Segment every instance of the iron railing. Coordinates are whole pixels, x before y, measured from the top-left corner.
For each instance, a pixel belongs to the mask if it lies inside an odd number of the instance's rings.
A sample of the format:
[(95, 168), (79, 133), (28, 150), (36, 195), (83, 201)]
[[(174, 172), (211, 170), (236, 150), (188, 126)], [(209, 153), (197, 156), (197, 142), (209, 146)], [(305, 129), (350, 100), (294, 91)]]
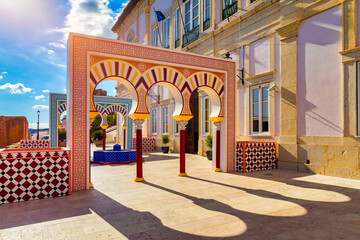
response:
[(232, 15), (237, 12), (238, 8), (238, 5), (236, 0), (235, 2), (230, 5), (226, 5), (222, 12), (222, 20), (224, 20), (228, 18)]
[(180, 38), (176, 40), (175, 41), (175, 48), (179, 47), (180, 45)]
[(208, 30), (206, 29), (210, 28), (210, 18), (206, 20), (203, 22), (203, 31)]
[(190, 44), (195, 41), (199, 38), (199, 26), (196, 27), (189, 31), (185, 34), (183, 36), (183, 43), (182, 47), (184, 47)]

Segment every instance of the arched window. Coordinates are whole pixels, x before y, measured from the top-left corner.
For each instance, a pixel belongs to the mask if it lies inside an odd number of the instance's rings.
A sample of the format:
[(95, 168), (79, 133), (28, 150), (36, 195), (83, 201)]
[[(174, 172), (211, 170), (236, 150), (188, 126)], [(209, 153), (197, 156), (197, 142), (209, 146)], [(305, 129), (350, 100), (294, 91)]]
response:
[(133, 32), (132, 34), (131, 32), (128, 36), (127, 41), (129, 42), (133, 42), (134, 38)]

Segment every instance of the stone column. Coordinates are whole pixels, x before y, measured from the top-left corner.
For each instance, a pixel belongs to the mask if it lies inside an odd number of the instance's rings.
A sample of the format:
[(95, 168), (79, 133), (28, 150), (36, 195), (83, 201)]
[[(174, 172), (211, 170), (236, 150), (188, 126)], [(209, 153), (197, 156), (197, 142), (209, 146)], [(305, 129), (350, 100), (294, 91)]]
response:
[(178, 121), (180, 137), (180, 174), (179, 172), (178, 176), (187, 176), (186, 172), (185, 161), (185, 129), (188, 122), (189, 121)]
[(215, 172), (221, 172), (220, 163), (220, 136), (221, 122), (214, 122), (214, 124), (216, 128), (216, 150), (215, 148), (216, 153), (216, 157)]
[(145, 181), (143, 177), (143, 170), (142, 166), (143, 162), (142, 155), (142, 132), (143, 124), (145, 120), (143, 119), (134, 119), (134, 122), (136, 130), (136, 153), (137, 157), (136, 166), (136, 177), (135, 182), (140, 182)]

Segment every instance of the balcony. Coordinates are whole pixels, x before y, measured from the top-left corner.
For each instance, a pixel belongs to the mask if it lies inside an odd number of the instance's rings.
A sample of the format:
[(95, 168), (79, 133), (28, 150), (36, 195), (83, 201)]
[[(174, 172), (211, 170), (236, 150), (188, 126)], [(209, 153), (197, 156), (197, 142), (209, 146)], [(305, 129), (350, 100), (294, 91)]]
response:
[(199, 38), (199, 26), (196, 27), (189, 31), (185, 34), (183, 36), (183, 43), (182, 47), (184, 47), (190, 44), (195, 41)]
[(224, 20), (228, 18), (232, 15), (237, 12), (238, 8), (238, 4), (237, 1), (231, 4), (232, 5), (228, 5), (223, 9), (222, 16), (222, 20)]
[(210, 28), (210, 18), (206, 20), (203, 22), (203, 31), (208, 30), (206, 29)]

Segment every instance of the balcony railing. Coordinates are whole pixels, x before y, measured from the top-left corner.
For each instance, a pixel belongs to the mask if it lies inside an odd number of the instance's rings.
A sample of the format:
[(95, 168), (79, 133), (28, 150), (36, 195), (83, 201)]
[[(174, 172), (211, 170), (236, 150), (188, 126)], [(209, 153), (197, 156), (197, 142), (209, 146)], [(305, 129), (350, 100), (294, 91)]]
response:
[(180, 38), (176, 40), (175, 41), (175, 48), (179, 47), (180, 45)]
[(230, 5), (226, 5), (224, 9), (223, 8), (222, 16), (222, 20), (224, 20), (228, 18), (232, 15), (237, 12), (238, 8), (238, 5), (236, 0), (235, 2)]
[(203, 31), (208, 30), (206, 29), (210, 28), (210, 18), (206, 20), (203, 22)]
[(184, 47), (195, 41), (199, 38), (199, 26), (196, 27), (189, 31), (185, 34), (183, 36), (183, 43), (182, 47)]

